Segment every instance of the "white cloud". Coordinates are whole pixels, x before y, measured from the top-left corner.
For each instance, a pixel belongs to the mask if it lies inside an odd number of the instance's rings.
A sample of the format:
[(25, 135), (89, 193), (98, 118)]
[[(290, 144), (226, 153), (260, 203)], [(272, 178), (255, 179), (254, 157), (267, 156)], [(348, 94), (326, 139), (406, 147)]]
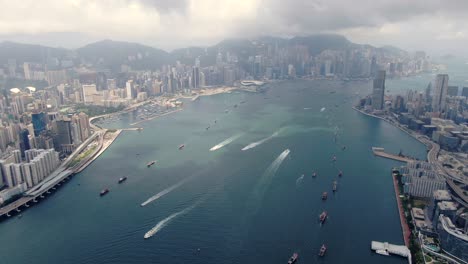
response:
[(301, 35), (324, 32), (340, 32), (355, 41), (379, 45), (390, 44), (410, 49), (443, 48), (465, 50), (461, 47), (466, 46), (468, 22), (465, 12), (468, 8), (468, 1), (462, 0), (381, 0), (377, 1), (359, 0), (350, 1), (340, 0), (166, 0), (24, 0), (17, 1), (0, 0), (0, 36), (3, 40), (9, 36), (38, 36), (45, 33), (64, 32), (80, 33), (82, 40), (62, 39), (63, 44), (75, 41), (81, 44), (83, 38), (96, 40), (105, 38), (138, 42), (169, 49), (186, 46), (213, 44), (227, 37), (250, 37), (258, 35), (275, 35), (284, 36)]

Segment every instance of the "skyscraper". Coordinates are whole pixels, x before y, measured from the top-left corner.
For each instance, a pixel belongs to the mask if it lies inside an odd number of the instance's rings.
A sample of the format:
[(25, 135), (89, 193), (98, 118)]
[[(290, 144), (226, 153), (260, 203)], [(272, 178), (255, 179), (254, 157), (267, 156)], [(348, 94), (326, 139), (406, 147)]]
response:
[(468, 87), (463, 87), (462, 92), (462, 96), (467, 97), (468, 99)]
[(446, 102), (446, 98), (448, 91), (448, 84), (449, 76), (446, 74), (438, 74), (436, 78), (432, 103), (432, 111), (435, 112), (440, 112), (444, 110), (445, 108)]
[(126, 83), (126, 98), (129, 99), (134, 99), (135, 97), (135, 92), (133, 80), (128, 80)]
[(385, 82), (386, 72), (383, 70), (379, 70), (376, 76), (373, 81), (373, 85), (372, 104), (372, 108), (376, 110), (382, 110), (384, 105)]
[(32, 121), (34, 129), (34, 134), (36, 137), (39, 136), (40, 133), (46, 129), (46, 116), (44, 112), (39, 112), (41, 113), (33, 113), (32, 116)]
[(27, 149), (28, 151), (31, 147), (30, 148), (29, 135), (29, 131), (26, 129), (24, 129), (20, 131), (20, 149), (22, 157), (24, 157), (25, 154), (24, 154)]

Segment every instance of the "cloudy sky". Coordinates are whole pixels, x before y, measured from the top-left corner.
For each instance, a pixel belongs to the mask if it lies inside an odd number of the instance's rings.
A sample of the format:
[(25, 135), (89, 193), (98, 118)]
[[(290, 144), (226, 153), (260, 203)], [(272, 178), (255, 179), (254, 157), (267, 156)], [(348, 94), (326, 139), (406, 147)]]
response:
[(93, 41), (108, 39), (138, 42), (168, 50), (181, 47), (199, 45), (211, 45), (225, 38), (236, 37), (253, 37), (261, 35), (272, 35), (285, 37), (318, 33), (339, 33), (358, 43), (368, 43), (374, 45), (393, 45), (409, 50), (423, 49), (438, 54), (461, 52), (468, 54), (468, 0), (264, 0), (39, 0), (0, 0), (0, 40), (12, 40), (75, 48)]

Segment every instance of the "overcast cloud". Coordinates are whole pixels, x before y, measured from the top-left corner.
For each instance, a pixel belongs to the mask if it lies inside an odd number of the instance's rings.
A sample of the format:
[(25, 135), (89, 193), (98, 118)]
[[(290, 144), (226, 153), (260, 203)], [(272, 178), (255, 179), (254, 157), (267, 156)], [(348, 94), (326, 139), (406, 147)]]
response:
[(410, 50), (423, 49), (438, 53), (465, 52), (468, 45), (468, 0), (348, 0), (250, 0), (122, 0), (24, 0), (18, 1), (0, 0), (0, 38), (39, 43), (56, 46), (77, 47), (90, 42), (106, 38), (111, 39), (138, 42), (168, 50), (188, 46), (214, 44), (225, 38), (234, 37), (253, 37), (261, 35), (287, 36), (302, 35), (317, 33), (339, 33), (358, 43), (367, 43), (379, 46), (388, 44), (397, 46)]

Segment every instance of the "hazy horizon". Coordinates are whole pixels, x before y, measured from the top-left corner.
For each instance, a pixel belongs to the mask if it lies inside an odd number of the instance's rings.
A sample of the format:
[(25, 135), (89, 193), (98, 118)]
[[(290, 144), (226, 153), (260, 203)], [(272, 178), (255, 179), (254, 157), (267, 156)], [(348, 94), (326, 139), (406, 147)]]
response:
[(3, 7), (0, 13), (0, 39), (24, 43), (38, 44), (55, 47), (77, 48), (90, 43), (106, 39), (139, 43), (169, 51), (190, 46), (210, 46), (228, 38), (254, 38), (262, 36), (289, 37), (326, 33), (339, 34), (358, 44), (369, 44), (377, 47), (389, 45), (410, 51), (424, 50), (433, 55), (453, 54), (467, 56), (468, 52), (464, 48), (468, 42), (468, 20), (463, 13), (468, 7), (468, 2), (459, 0), (445, 1), (434, 0), (424, 1), (381, 1), (368, 3), (362, 0), (351, 3), (339, 0), (325, 1), (307, 1), (293, 0), (285, 4), (276, 0), (231, 1), (195, 0), (138, 0), (100, 1), (83, 0), (63, 1), (47, 0), (39, 2), (28, 1), (3, 3)]

